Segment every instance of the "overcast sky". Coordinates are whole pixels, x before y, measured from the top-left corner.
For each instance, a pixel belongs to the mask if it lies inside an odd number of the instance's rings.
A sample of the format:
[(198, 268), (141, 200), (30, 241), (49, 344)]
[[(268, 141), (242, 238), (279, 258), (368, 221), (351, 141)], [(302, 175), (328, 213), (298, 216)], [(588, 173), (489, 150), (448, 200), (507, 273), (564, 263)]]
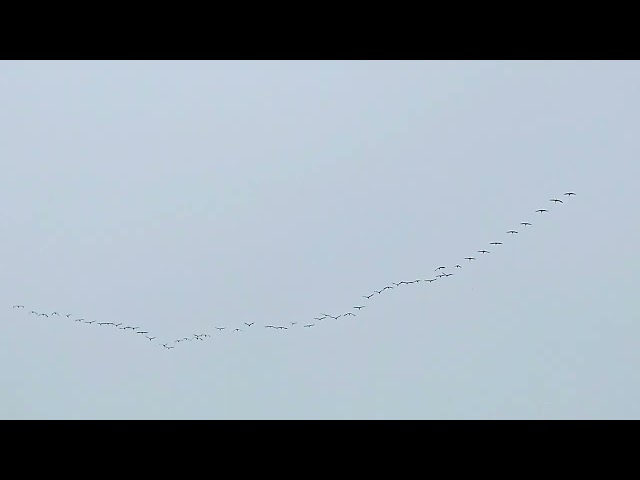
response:
[[(0, 418), (11, 419), (375, 419), (640, 418), (640, 304), (638, 300), (640, 139), (640, 63), (605, 61), (234, 61), (203, 62), (87, 61), (30, 62), (0, 61), (1, 262), (0, 295)], [(434, 269), (442, 265), (454, 276), (436, 278)], [(85, 322), (94, 321), (141, 327), (137, 330)], [(394, 286), (392, 282), (431, 279), (436, 281)], [(362, 297), (388, 285), (395, 287), (367, 299)], [(356, 316), (315, 319), (351, 312)], [(198, 342), (192, 334), (210, 334)]]

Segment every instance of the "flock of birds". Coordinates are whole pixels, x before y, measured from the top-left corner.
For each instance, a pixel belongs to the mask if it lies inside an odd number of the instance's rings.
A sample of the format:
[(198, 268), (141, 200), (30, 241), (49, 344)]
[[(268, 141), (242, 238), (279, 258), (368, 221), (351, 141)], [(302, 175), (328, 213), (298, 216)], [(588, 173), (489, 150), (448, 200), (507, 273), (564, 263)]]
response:
[[(157, 340), (157, 336), (151, 336), (150, 332), (139, 326), (127, 325), (122, 323), (106, 322), (99, 322), (82, 318), (76, 318), (70, 313), (62, 315), (55, 311), (48, 313), (38, 312), (30, 309), (29, 315), (50, 318), (56, 317), (69, 319), (74, 322), (103, 327), (110, 327), (142, 336), (150, 342), (154, 343), (165, 349), (169, 350), (184, 342), (203, 341), (212, 336), (207, 333), (199, 333), (162, 343)], [(446, 272), (447, 266), (438, 266), (434, 271), (433, 278), (419, 279), (408, 281), (393, 282), (393, 283), (362, 297), (368, 301), (375, 295), (381, 295), (383, 292), (404, 286), (424, 282), (431, 283), (443, 278), (453, 276), (454, 272)], [(317, 325), (317, 323), (327, 319), (337, 320), (342, 317), (357, 316), (352, 310), (335, 316), (323, 313), (313, 319), (313, 323), (290, 322), (286, 325), (263, 325), (264, 328), (278, 330), (287, 330), (299, 326), (309, 329)], [(243, 322), (242, 328), (237, 327), (228, 329), (234, 333), (241, 333), (252, 327), (256, 322)], [(367, 305), (355, 305), (352, 309), (359, 312)], [(549, 201), (555, 204), (564, 203), (562, 199), (553, 198)], [(226, 325), (213, 327), (220, 332), (227, 330)], [(504, 243), (499, 241), (489, 242), (489, 246), (498, 246)], [(534, 212), (541, 214), (548, 213), (547, 209), (540, 208)], [(524, 221), (519, 224), (526, 228), (533, 225), (529, 222)], [(484, 255), (489, 254), (490, 250), (482, 249), (476, 252)], [(468, 256), (463, 259), (469, 262), (476, 260), (475, 256)], [(518, 234), (517, 230), (512, 229), (505, 232), (510, 235)], [(13, 309), (25, 309), (25, 305), (13, 305)], [(569, 197), (576, 195), (574, 192), (567, 192), (563, 195)], [(455, 264), (452, 268), (457, 269), (463, 268), (461, 264)]]

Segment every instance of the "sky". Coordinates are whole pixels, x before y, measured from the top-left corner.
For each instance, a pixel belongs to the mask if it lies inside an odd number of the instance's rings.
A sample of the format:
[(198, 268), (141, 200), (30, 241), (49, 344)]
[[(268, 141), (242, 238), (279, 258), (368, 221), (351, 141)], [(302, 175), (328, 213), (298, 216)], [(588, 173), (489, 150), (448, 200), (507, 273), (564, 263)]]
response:
[[(640, 176), (640, 63), (631, 61), (1, 61), (0, 70), (0, 200), (1, 204), (0, 347), (0, 419), (640, 419), (640, 357), (638, 183)], [(452, 276), (436, 277), (439, 265)]]

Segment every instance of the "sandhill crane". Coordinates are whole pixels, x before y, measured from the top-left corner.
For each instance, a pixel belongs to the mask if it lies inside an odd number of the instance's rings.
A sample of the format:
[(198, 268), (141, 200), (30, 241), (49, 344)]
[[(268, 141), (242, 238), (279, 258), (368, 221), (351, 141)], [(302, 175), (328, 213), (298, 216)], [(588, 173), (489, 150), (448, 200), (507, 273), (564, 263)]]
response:
[(485, 254), (490, 253), (489, 251), (485, 250), (479, 250), (478, 253), (482, 253)]
[(461, 265), (457, 264), (456, 263), (455, 268), (462, 268)]
[(34, 314), (39, 315), (37, 312), (32, 310), (31, 312), (30, 310), (30, 314)]
[(265, 325), (265, 328), (276, 328), (275, 326), (271, 325)]
[(385, 291), (384, 290), (388, 289), (392, 289), (395, 287), (391, 286), (386, 286), (381, 290)]
[(526, 226), (530, 226), (533, 224), (526, 222), (521, 222), (521, 225)]
[(435, 279), (426, 279), (424, 280), (430, 283), (437, 280), (437, 278), (433, 278)]
[(152, 337), (147, 336), (145, 337), (151, 341), (158, 337), (154, 337), (156, 336)]
[(309, 328), (314, 326), (316, 324), (308, 324), (304, 325), (305, 328)]
[(84, 320), (82, 319), (76, 319), (73, 321), (77, 322), (81, 322)]
[(22, 305), (14, 305), (13, 308), (24, 308), (24, 306)]
[(234, 332), (238, 332), (242, 331), (238, 328), (234, 329)]
[(511, 231), (507, 231), (506, 233), (511, 234), (517, 234), (518, 232), (514, 230), (509, 230)]
[(299, 322), (290, 322), (290, 323), (292, 326), (297, 324)]
[(577, 195), (573, 192), (568, 192), (563, 195), (568, 196)]
[(246, 326), (247, 325), (249, 327), (253, 325), (255, 322), (251, 322), (251, 323), (244, 322)]
[(50, 316), (44, 313), (41, 314), (38, 315), (40, 316), (44, 316), (48, 318)]
[(174, 346), (168, 346), (164, 348), (168, 349), (172, 349), (176, 347)]
[(502, 242), (490, 242), (490, 245), (502, 245)]
[(550, 199), (551, 202), (558, 203), (563, 203), (563, 201), (558, 199)]
[(371, 294), (371, 295), (366, 296), (368, 295), (365, 295), (362, 297), (369, 299), (375, 294)]
[(98, 325), (110, 325), (110, 322), (99, 322)]
[(95, 320), (91, 320), (93, 321), (89, 321), (83, 322), (87, 324), (92, 324), (96, 322)]
[(355, 314), (351, 312), (350, 312), (343, 314), (343, 316), (355, 316)]
[(436, 267), (435, 271), (442, 270), (440, 269), (444, 269), (447, 267), (443, 266), (441, 266), (437, 268)]
[(363, 308), (365, 308), (365, 306), (356, 306), (352, 307), (355, 308), (359, 310)]
[(446, 277), (454, 275), (453, 273), (447, 273), (449, 274), (445, 273), (444, 272), (444, 276), (446, 276)]
[(537, 212), (535, 213), (541, 213), (548, 212), (548, 210), (544, 209), (539, 209), (535, 211)]
[(225, 329), (227, 327), (214, 327), (218, 330), (221, 331)]
[(475, 257), (465, 257), (465, 259), (468, 259), (466, 260), (471, 261), (475, 259)]
[(278, 326), (274, 328), (278, 329), (288, 329), (288, 327), (282, 326)]
[(71, 318), (69, 317), (73, 314), (66, 314), (66, 317), (69, 318)]
[(445, 274), (438, 274), (437, 277), (440, 278), (445, 277)]
[(146, 331), (139, 331), (134, 333), (141, 334), (147, 334), (150, 332)]
[(52, 314), (52, 316), (55, 315), (60, 315), (56, 312), (52, 312), (51, 316)]

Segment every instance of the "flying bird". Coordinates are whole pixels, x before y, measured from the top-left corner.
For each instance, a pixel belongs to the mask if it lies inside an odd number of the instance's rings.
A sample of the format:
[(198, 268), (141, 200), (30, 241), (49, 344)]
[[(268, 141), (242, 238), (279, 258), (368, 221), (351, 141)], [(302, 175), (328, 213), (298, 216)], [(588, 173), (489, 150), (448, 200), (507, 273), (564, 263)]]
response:
[(248, 327), (252, 326), (255, 322), (248, 323), (244, 322), (246, 326), (247, 325)]
[(352, 307), (355, 308), (359, 310), (363, 308), (365, 308), (365, 306), (356, 306)]
[(433, 278), (435, 279), (426, 279), (425, 281), (429, 282), (430, 283), (437, 280), (437, 278)]
[(577, 195), (573, 192), (568, 192), (563, 195), (568, 196)]
[(461, 265), (457, 264), (456, 263), (455, 268), (462, 268)]
[(350, 312), (343, 314), (343, 316), (355, 316), (355, 314), (351, 312)]
[(135, 333), (139, 334), (147, 334), (150, 332), (144, 331), (139, 331)]
[(539, 213), (537, 212), (541, 213), (548, 212), (548, 210), (544, 209), (540, 209), (536, 210), (536, 213)]
[(14, 305), (13, 308), (24, 308), (24, 306), (22, 305)]
[(366, 296), (368, 295), (365, 295), (362, 297), (369, 299), (376, 293)]
[(440, 269), (444, 269), (447, 267), (443, 266), (441, 266), (437, 268), (436, 267), (435, 271), (442, 270)]
[(475, 259), (475, 257), (466, 257), (464, 258), (470, 261)]
[(550, 199), (551, 202), (558, 203), (563, 203), (563, 201), (558, 199)]
[(290, 322), (292, 326), (297, 324), (299, 322)]
[(490, 253), (490, 252), (485, 250), (481, 250), (477, 252), (480, 253), (484, 253), (482, 254)]
[(511, 234), (517, 234), (518, 232), (514, 230), (509, 230), (511, 231), (507, 231), (506, 233)]
[(242, 331), (238, 328), (237, 328), (233, 331), (235, 332), (239, 332)]
[(151, 341), (157, 337), (153, 336), (155, 337), (148, 337), (147, 335), (146, 339), (147, 338)]
[(220, 330), (220, 331), (225, 329), (227, 327), (214, 327), (219, 330)]
[(73, 314), (67, 314), (66, 317), (68, 318)]
[(313, 326), (316, 324), (308, 324), (303, 326), (306, 328), (308, 328)]
[(56, 312), (52, 312), (51, 316), (52, 314), (52, 316), (55, 315), (60, 315)]
[(502, 245), (502, 242), (490, 242), (490, 245)]
[(530, 226), (533, 224), (526, 222), (521, 222), (521, 225), (526, 226)]

